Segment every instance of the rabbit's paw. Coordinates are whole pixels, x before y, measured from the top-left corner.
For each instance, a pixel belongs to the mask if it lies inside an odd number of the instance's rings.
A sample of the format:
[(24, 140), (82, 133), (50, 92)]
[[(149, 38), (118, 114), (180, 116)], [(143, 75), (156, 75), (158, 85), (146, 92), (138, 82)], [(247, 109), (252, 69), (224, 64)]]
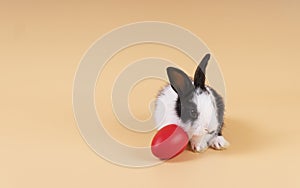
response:
[(217, 136), (213, 138), (212, 138), (209, 143), (209, 146), (214, 149), (219, 150), (226, 149), (230, 145), (228, 141), (226, 141), (226, 139), (222, 136)]
[(203, 137), (201, 140), (201, 136), (193, 136), (191, 140), (190, 139), (191, 149), (195, 152), (203, 152), (208, 149), (208, 144), (205, 138), (204, 140)]

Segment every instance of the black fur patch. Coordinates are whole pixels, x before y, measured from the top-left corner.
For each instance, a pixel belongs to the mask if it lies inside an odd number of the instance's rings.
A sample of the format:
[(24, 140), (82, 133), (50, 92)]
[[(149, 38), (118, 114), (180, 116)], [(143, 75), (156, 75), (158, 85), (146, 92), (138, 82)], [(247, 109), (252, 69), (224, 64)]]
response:
[(198, 72), (197, 70), (194, 78), (194, 84), (195, 88), (201, 88), (201, 90), (206, 91), (205, 84), (205, 76), (203, 72), (202, 73), (201, 69), (198, 69)]
[(224, 117), (225, 105), (223, 99), (213, 88), (209, 87), (210, 91), (211, 89), (211, 94), (214, 96), (216, 104), (217, 112), (217, 118), (219, 125), (217, 133), (219, 137), (220, 136), (222, 135), (222, 130), (224, 123)]
[(176, 103), (175, 110), (176, 112), (178, 117), (181, 117), (181, 104), (180, 99), (178, 96)]
[[(198, 117), (199, 113), (197, 111), (197, 105), (192, 101), (193, 95), (193, 93), (191, 93), (191, 94), (186, 97), (185, 97), (182, 99), (179, 98), (181, 97), (178, 97), (176, 103), (175, 110), (177, 114), (181, 119), (184, 123), (188, 121), (194, 122)], [(193, 110), (193, 114), (192, 112)]]
[(201, 90), (206, 91), (205, 84), (205, 74), (207, 65), (210, 58), (210, 54), (206, 54), (201, 61), (196, 70), (194, 76), (194, 84), (195, 88), (200, 88)]

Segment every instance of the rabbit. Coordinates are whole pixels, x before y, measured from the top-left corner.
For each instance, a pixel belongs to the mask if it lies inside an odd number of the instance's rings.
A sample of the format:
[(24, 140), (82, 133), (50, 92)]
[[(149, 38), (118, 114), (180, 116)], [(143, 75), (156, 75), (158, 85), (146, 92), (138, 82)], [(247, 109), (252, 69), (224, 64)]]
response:
[(188, 135), (191, 149), (196, 152), (202, 152), (210, 147), (217, 150), (225, 149), (229, 146), (229, 142), (222, 136), (222, 130), (224, 123), (223, 119), (225, 106), (222, 97), (212, 88), (206, 85), (205, 84), (205, 71), (211, 54), (206, 54), (201, 61), (196, 70), (194, 76), (194, 81), (190, 78), (180, 69), (172, 67), (167, 67), (167, 73), (170, 83), (161, 90), (158, 95), (155, 102), (154, 118), (157, 128), (160, 129), (165, 126), (171, 124), (176, 124), (182, 128)]

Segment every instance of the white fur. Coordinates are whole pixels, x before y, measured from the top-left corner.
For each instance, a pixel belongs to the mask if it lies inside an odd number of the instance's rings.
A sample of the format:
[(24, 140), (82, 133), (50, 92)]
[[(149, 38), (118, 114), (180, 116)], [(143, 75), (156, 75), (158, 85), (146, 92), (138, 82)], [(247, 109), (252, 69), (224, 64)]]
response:
[[(178, 95), (172, 88), (169, 84), (161, 92), (156, 101), (156, 106), (154, 114), (156, 124), (159, 129), (169, 124), (176, 124), (183, 128), (188, 135), (190, 139), (191, 146), (194, 151), (200, 152), (206, 150), (209, 146), (218, 149), (224, 149), (229, 145), (227, 141), (221, 136), (216, 136), (216, 134), (208, 134), (217, 131), (218, 127), (217, 115), (217, 111), (214, 97), (206, 92), (201, 92), (197, 89), (194, 94), (193, 101), (197, 106), (197, 109), (199, 113), (197, 120), (193, 124), (191, 127), (191, 122), (184, 123), (177, 115), (175, 108), (176, 103)], [(208, 92), (209, 90), (208, 86), (207, 88)]]
[(223, 136), (218, 136), (214, 137), (213, 139), (211, 139), (209, 143), (210, 147), (215, 148), (213, 149), (218, 149), (218, 150), (227, 148), (230, 145), (229, 142), (227, 142)]
[(212, 137), (212, 135), (208, 134), (204, 134), (206, 135), (196, 135), (192, 136), (192, 139), (191, 137), (190, 142), (192, 150), (199, 152), (203, 152), (204, 151), (209, 147), (208, 143), (209, 141)]
[(162, 90), (156, 101), (156, 105), (154, 115), (155, 120), (157, 128), (160, 129), (165, 126), (169, 124), (179, 124), (180, 120), (176, 113), (175, 109), (176, 101), (178, 96), (176, 92), (174, 91), (170, 85), (168, 85)]
[(211, 95), (206, 92), (202, 92), (200, 95), (198, 90), (196, 90), (196, 94), (193, 99), (194, 103), (197, 104), (197, 109), (200, 114), (199, 113), (198, 119), (197, 119), (195, 124), (197, 125), (195, 130), (193, 131), (193, 135), (199, 135), (207, 133), (207, 132), (216, 131), (218, 127), (217, 115), (216, 108), (214, 108), (213, 101), (211, 97)]

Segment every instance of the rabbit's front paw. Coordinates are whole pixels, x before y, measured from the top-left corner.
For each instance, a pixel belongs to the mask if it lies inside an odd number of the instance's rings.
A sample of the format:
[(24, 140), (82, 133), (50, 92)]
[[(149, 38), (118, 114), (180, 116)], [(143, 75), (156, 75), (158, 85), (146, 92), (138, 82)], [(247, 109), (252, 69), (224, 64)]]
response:
[(191, 148), (193, 151), (198, 152), (203, 152), (208, 149), (208, 144), (206, 140), (207, 139), (200, 138), (203, 136), (193, 136), (191, 140), (190, 139)]
[(214, 149), (219, 150), (226, 149), (230, 145), (228, 141), (226, 141), (226, 139), (222, 136), (217, 136), (213, 138), (212, 139), (209, 143), (210, 147), (212, 147)]

